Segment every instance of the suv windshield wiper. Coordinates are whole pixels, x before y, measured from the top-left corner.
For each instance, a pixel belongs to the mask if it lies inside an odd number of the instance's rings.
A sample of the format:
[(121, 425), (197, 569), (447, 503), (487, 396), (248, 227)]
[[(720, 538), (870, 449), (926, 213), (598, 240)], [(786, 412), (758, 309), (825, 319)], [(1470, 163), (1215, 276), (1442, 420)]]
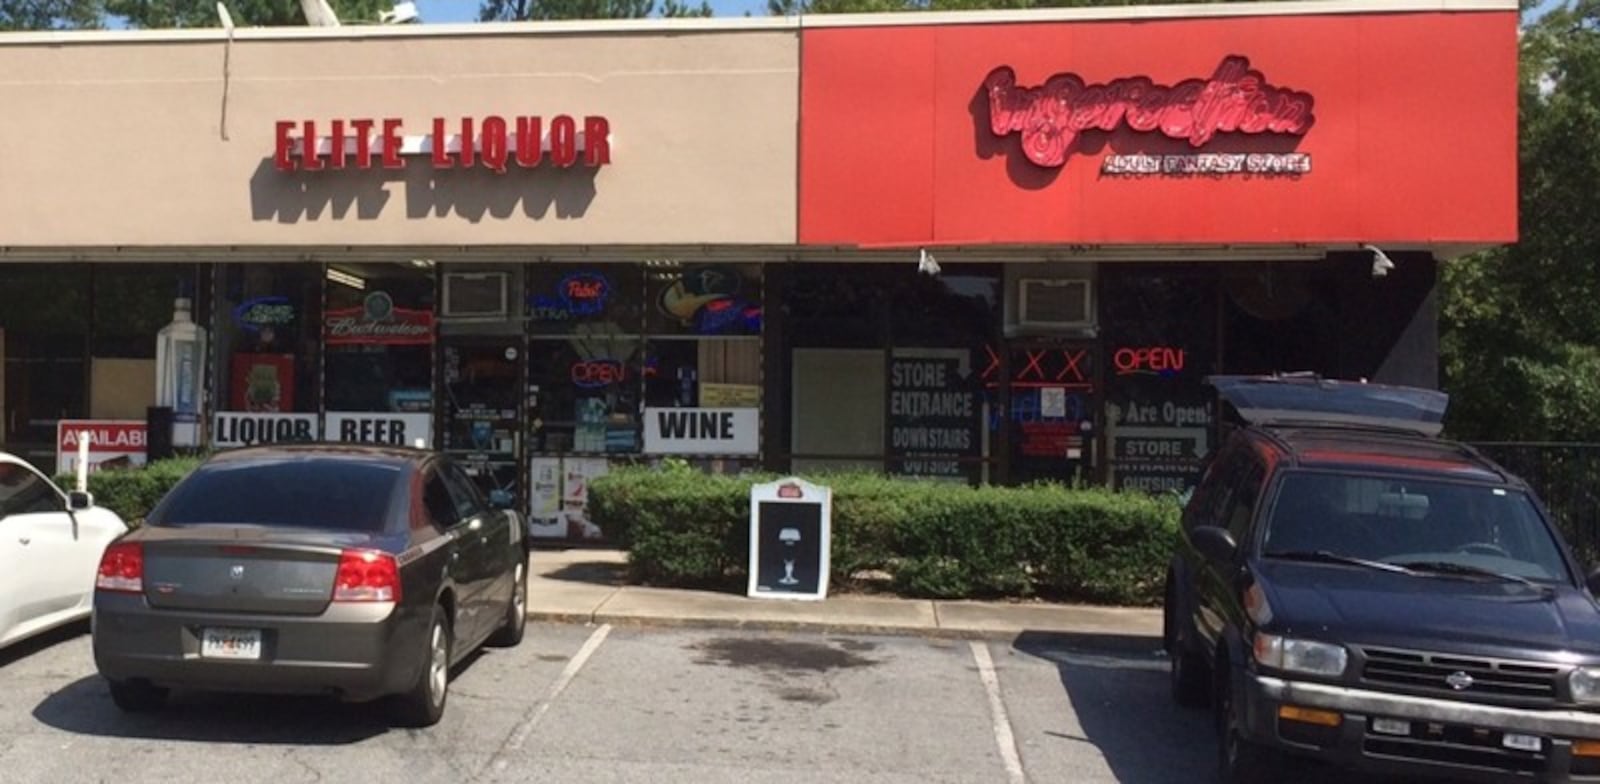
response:
[(1474, 577), (1483, 577), (1521, 584), (1546, 594), (1553, 594), (1553, 587), (1518, 575), (1450, 561), (1409, 561), (1397, 565), (1416, 572), (1425, 572), (1444, 575), (1454, 575)]
[(1406, 566), (1338, 554), (1325, 550), (1309, 551), (1298, 550), (1294, 551), (1277, 551), (1264, 553), (1263, 557), (1287, 560), (1324, 562), (1358, 566), (1383, 571), (1411, 574), (1416, 573)]

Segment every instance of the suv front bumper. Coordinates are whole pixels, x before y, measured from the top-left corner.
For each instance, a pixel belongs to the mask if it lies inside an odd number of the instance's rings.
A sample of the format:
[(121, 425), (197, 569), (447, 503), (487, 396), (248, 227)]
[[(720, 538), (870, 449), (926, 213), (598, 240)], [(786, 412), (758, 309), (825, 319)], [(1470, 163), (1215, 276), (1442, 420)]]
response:
[[(1320, 758), (1346, 768), (1379, 774), (1444, 776), (1462, 782), (1538, 781), (1545, 782), (1600, 782), (1600, 757), (1573, 757), (1574, 740), (1600, 740), (1600, 714), (1568, 709), (1531, 710), (1412, 696), (1252, 674), (1245, 679), (1245, 724), (1252, 740), (1299, 754)], [(1338, 727), (1311, 727), (1279, 718), (1279, 707), (1285, 704), (1340, 714)], [(1504, 747), (1502, 740), (1506, 732), (1538, 737), (1542, 748), (1537, 752)], [(1410, 725), (1409, 735), (1374, 730), (1379, 718)]]

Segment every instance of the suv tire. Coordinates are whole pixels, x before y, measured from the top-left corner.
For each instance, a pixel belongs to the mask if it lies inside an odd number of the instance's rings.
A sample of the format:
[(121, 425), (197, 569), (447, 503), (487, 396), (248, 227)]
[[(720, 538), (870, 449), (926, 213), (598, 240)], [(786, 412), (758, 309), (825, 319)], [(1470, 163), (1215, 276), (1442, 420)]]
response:
[(1177, 593), (1169, 579), (1168, 594), (1164, 613), (1166, 628), (1171, 697), (1177, 705), (1187, 708), (1203, 708), (1210, 702), (1210, 676), (1205, 660), (1194, 649), (1179, 607)]
[(1216, 726), (1219, 784), (1275, 784), (1284, 780), (1280, 774), (1281, 758), (1277, 752), (1246, 739), (1241, 732), (1241, 721), (1230, 682), (1231, 672), (1226, 660), (1219, 656), (1216, 666), (1218, 675), (1212, 690), (1212, 701)]

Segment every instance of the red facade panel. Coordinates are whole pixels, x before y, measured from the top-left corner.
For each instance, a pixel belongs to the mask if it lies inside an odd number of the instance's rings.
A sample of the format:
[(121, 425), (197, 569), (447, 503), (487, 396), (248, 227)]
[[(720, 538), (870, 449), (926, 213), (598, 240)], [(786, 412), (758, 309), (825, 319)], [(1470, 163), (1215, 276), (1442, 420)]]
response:
[(1387, 243), (1396, 245), (1504, 243), (1516, 240), (1516, 12), (1355, 14), (811, 29), (804, 32), (801, 91), (800, 242), (877, 246), (1021, 243), (1102, 245)]

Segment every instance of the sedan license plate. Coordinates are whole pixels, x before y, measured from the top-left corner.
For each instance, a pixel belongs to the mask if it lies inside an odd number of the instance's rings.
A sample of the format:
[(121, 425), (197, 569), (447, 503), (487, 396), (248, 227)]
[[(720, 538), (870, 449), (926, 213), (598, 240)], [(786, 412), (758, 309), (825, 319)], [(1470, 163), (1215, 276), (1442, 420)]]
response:
[(261, 630), (253, 629), (206, 628), (201, 631), (201, 656), (207, 658), (246, 660), (258, 660), (261, 655)]

